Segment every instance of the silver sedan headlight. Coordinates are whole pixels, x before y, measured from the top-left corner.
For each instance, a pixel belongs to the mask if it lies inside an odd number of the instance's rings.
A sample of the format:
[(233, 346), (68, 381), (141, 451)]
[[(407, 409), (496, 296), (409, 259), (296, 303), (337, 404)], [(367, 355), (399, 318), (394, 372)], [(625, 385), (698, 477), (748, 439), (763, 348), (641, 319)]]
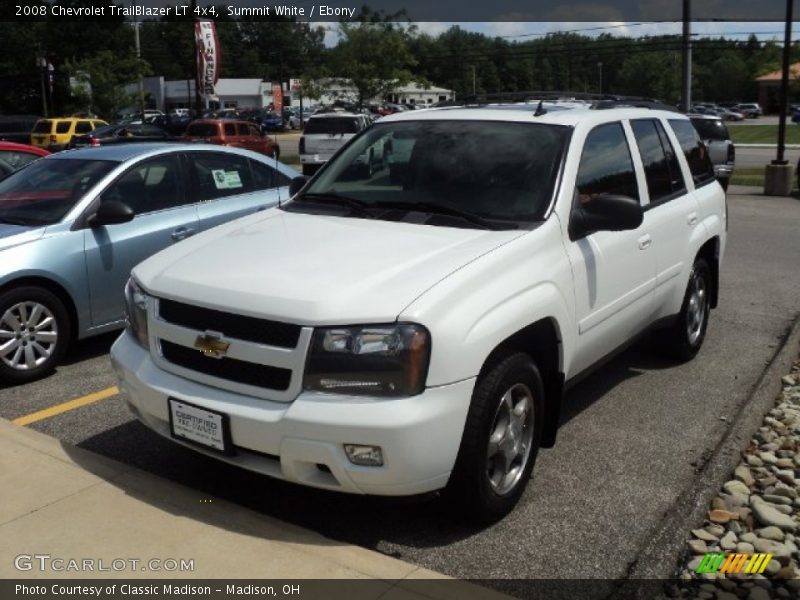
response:
[(304, 389), (346, 395), (361, 395), (395, 397), (416, 395), (424, 390), (430, 354), (431, 341), (428, 331), (419, 324), (402, 324), (373, 325), (321, 328), (315, 330), (308, 357), (304, 379)]
[(131, 276), (126, 284), (125, 291), (126, 322), (128, 331), (143, 348), (149, 349), (149, 340), (147, 316), (148, 305), (151, 299), (141, 288)]

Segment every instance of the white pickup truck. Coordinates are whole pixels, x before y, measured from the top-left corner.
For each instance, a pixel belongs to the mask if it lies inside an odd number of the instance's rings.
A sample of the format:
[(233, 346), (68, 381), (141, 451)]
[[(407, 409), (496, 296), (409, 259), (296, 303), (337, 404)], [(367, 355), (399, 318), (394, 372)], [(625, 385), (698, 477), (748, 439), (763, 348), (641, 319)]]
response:
[[(591, 108), (553, 103), (415, 111), (386, 117), (357, 136), (311, 180), (294, 180), (292, 200), (276, 208), (226, 224), (177, 244), (136, 266), (126, 289), (129, 327), (112, 348), (112, 361), (131, 409), (146, 426), (182, 444), (241, 467), (300, 484), (358, 494), (407, 495), (442, 490), (476, 518), (492, 521), (509, 512), (523, 493), (539, 449), (554, 444), (565, 386), (643, 333), (658, 329), (662, 348), (682, 360), (693, 358), (703, 343), (710, 311), (717, 304), (719, 271), (726, 240), (726, 199), (691, 122), (683, 115), (661, 110), (629, 107)], [(364, 160), (378, 147), (386, 158), (377, 169), (363, 169)]]

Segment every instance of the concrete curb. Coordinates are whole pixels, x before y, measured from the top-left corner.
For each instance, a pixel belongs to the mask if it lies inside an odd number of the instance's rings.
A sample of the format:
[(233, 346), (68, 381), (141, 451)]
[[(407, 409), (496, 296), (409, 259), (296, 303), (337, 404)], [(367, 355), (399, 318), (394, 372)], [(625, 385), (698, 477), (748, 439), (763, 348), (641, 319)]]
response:
[(789, 372), (793, 361), (797, 358), (800, 341), (800, 314), (796, 314), (786, 329), (785, 333), (772, 358), (749, 394), (739, 407), (728, 430), (708, 457), (705, 463), (697, 466), (695, 479), (678, 498), (649, 538), (648, 542), (639, 552), (637, 558), (628, 570), (628, 580), (667, 579), (675, 576), (679, 561), (685, 551), (690, 529), (697, 526), (705, 516), (711, 500), (718, 492), (724, 482), (730, 479), (732, 471), (740, 459), (740, 454), (762, 422), (764, 415), (775, 405), (775, 398), (781, 391), (781, 377)]
[[(752, 144), (739, 143), (735, 143), (736, 148), (750, 148), (773, 149), (777, 149), (777, 144), (764, 144), (760, 143)], [(800, 144), (785, 144), (784, 148), (794, 150), (800, 149)]]
[[(0, 577), (9, 579), (36, 578), (118, 578), (267, 579), (333, 579), (372, 580), (375, 585), (362, 588), (366, 598), (400, 597), (418, 600), (460, 598), (507, 598), (498, 592), (446, 576), (367, 549), (334, 540), (175, 483), (0, 419), (0, 488), (4, 489), (0, 512)], [(196, 568), (190, 573), (140, 572), (138, 568), (120, 572), (18, 571), (14, 566), (15, 556), (28, 553), (48, 554), (57, 557), (106, 559), (107, 565), (117, 557), (193, 559)]]

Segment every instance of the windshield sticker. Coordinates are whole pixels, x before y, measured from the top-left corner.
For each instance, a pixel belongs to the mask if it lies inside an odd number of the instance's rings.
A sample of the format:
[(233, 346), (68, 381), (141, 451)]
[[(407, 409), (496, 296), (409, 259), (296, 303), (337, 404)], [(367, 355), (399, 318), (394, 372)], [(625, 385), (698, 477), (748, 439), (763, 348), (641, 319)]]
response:
[(216, 170), (212, 170), (212, 174), (216, 188), (219, 189), (233, 189), (242, 188), (243, 185), (238, 171), (226, 171), (222, 169), (218, 169)]

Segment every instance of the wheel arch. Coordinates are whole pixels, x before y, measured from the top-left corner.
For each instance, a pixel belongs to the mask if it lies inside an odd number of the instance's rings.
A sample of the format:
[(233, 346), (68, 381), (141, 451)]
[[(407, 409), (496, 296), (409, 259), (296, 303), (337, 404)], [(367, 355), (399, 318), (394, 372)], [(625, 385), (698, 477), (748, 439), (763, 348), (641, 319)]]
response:
[(33, 286), (43, 288), (57, 296), (62, 302), (66, 309), (70, 319), (70, 342), (74, 341), (78, 337), (80, 324), (76, 305), (71, 295), (66, 288), (54, 280), (38, 276), (25, 276), (5, 282), (0, 287), (0, 294), (12, 289), (24, 286)]
[(480, 370), (479, 378), (499, 363), (510, 353), (523, 352), (532, 357), (540, 371), (545, 389), (545, 421), (543, 426), (542, 447), (550, 447), (554, 445), (559, 424), (564, 384), (563, 359), (563, 347), (560, 327), (556, 319), (548, 316), (524, 327), (502, 341), (489, 353)]
[(704, 243), (698, 251), (697, 256), (705, 259), (708, 264), (711, 271), (711, 287), (710, 308), (717, 308), (719, 297), (719, 272), (720, 238), (715, 236)]

